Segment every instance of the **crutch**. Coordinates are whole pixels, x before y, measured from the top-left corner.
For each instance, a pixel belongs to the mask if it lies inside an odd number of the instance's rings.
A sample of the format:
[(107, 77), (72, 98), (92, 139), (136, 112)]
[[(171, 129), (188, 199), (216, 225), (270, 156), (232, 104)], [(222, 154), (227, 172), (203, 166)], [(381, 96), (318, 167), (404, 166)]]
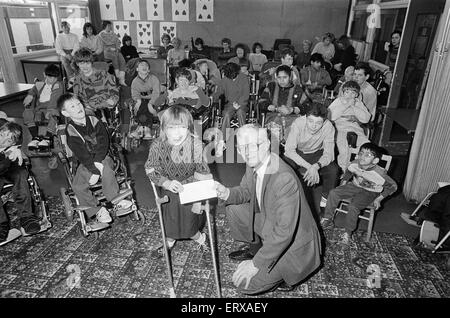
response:
[(213, 236), (211, 224), (210, 219), (210, 209), (209, 200), (206, 200), (204, 207), (205, 214), (206, 214), (208, 230), (210, 245), (211, 252), (213, 265), (214, 270), (216, 287), (217, 291), (217, 297), (220, 298), (222, 297), (221, 292), (221, 288), (220, 283), (219, 274), (217, 266), (215, 251), (214, 246)]
[(169, 254), (167, 246), (166, 238), (163, 220), (162, 213), (161, 204), (168, 202), (168, 198), (166, 194), (163, 198), (159, 197), (155, 184), (151, 182), (155, 197), (155, 200), (157, 205), (161, 230), (163, 243), (163, 246), (167, 269), (167, 273), (169, 278), (170, 284), (171, 287), (169, 288), (170, 298), (176, 298), (175, 290), (174, 286), (171, 266)]

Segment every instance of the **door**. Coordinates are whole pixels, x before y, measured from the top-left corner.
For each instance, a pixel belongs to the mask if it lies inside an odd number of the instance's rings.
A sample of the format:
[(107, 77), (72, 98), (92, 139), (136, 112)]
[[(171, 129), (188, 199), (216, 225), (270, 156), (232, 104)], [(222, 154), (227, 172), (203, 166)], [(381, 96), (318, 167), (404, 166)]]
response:
[[(385, 116), (382, 124), (379, 144), (388, 150), (391, 154), (398, 155), (407, 155), (413, 133), (415, 129), (414, 119), (418, 118), (418, 114), (422, 95), (422, 91), (425, 87), (424, 83), (427, 79), (427, 67), (436, 32), (440, 17), (443, 11), (445, 0), (415, 0), (410, 2), (406, 15), (406, 19), (396, 63), (387, 108), (387, 114), (394, 109), (402, 109), (402, 120), (394, 120), (395, 116)], [(403, 124), (408, 117), (411, 117), (408, 128)]]

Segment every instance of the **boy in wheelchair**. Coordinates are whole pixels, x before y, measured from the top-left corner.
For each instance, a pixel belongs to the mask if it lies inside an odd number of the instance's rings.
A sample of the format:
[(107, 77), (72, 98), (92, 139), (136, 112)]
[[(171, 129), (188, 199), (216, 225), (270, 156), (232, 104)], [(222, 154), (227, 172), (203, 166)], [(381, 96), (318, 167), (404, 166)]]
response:
[(378, 146), (372, 143), (366, 143), (361, 146), (356, 159), (349, 165), (347, 170), (342, 178), (341, 185), (330, 191), (325, 209), (324, 215), (320, 222), (323, 229), (329, 228), (333, 226), (333, 220), (335, 211), (342, 199), (349, 199), (348, 212), (346, 216), (345, 232), (340, 243), (348, 245), (352, 239), (352, 232), (356, 229), (359, 213), (373, 202), (375, 210), (379, 209), (381, 201), (393, 193), (397, 190), (397, 184), (392, 178), (388, 176), (386, 170), (382, 168), (378, 165), (382, 155)]
[[(56, 128), (58, 121), (59, 113), (56, 107), (57, 100), (63, 93), (63, 84), (57, 79), (60, 75), (60, 69), (54, 64), (50, 64), (45, 68), (44, 73), (45, 78), (43, 82), (37, 82), (29, 92), (23, 102), (25, 108), (23, 115), (24, 124), (28, 127), (32, 137), (31, 141), (28, 145), (29, 150), (46, 150), (50, 147), (54, 135), (56, 135)], [(39, 136), (39, 124), (46, 124), (46, 136)]]
[[(12, 192), (19, 215), (20, 224), (26, 235), (30, 235), (38, 233), (41, 229), (40, 221), (38, 217), (33, 214), (32, 201), (28, 183), (28, 171), (22, 164), (23, 160), (20, 148), (14, 145), (20, 145), (22, 141), (22, 127), (16, 123), (10, 122), (2, 118), (0, 121), (0, 191), (8, 181), (13, 183)], [(0, 244), (7, 239), (10, 228), (10, 224), (8, 220), (7, 214), (3, 207), (3, 203), (0, 197)]]
[(154, 75), (150, 74), (150, 64), (145, 60), (140, 60), (137, 64), (137, 75), (133, 80), (131, 86), (131, 96), (134, 102), (135, 102), (133, 112), (139, 126), (134, 131), (130, 133), (130, 137), (138, 139), (142, 136), (146, 139), (151, 138), (151, 130), (154, 117), (157, 117), (157, 112), (155, 104), (160, 94), (160, 80)]
[[(94, 116), (86, 115), (84, 106), (78, 97), (70, 93), (62, 95), (58, 100), (57, 105), (62, 115), (66, 117), (68, 121), (66, 127), (67, 144), (80, 164), (79, 164), (72, 182), (72, 188), (79, 201), (80, 205), (90, 207), (85, 212), (88, 218), (96, 217), (96, 221), (100, 223), (110, 223), (112, 220), (108, 210), (104, 207), (98, 207), (96, 198), (90, 190), (90, 186), (96, 185), (101, 178), (102, 189), (103, 193), (108, 201), (113, 200), (119, 193), (119, 186), (113, 168), (113, 162), (112, 158), (108, 156), (109, 144), (110, 142), (107, 130), (103, 123)], [(118, 205), (120, 210), (125, 210), (131, 208), (132, 202), (124, 199), (119, 202)]]

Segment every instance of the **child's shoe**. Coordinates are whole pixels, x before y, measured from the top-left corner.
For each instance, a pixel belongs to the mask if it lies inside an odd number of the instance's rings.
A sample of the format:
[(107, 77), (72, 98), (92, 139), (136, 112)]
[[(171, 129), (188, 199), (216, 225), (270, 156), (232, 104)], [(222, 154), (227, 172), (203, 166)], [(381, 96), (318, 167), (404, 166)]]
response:
[(323, 218), (320, 220), (320, 224), (322, 228), (323, 229), (325, 230), (331, 228), (333, 225), (333, 221), (327, 218)]
[(341, 236), (341, 241), (340, 239), (339, 243), (346, 246), (350, 245), (350, 244), (352, 241), (352, 235), (350, 233), (346, 232)]
[(134, 131), (129, 134), (130, 137), (135, 139), (139, 139), (143, 137), (144, 133), (144, 127), (142, 126), (138, 126)]
[(97, 213), (96, 214), (96, 218), (97, 222), (104, 223), (108, 223), (112, 222), (112, 219), (108, 211), (105, 207), (101, 207)]
[(120, 210), (124, 211), (129, 209), (132, 205), (132, 201), (123, 199), (124, 200), (122, 200), (117, 204), (117, 208)]
[(50, 146), (50, 141), (47, 139), (42, 139), (42, 140), (38, 142), (38, 147), (41, 148), (49, 148)]
[(207, 237), (206, 233), (201, 233), (199, 239), (195, 240), (196, 243), (198, 243), (197, 249), (202, 251), (203, 252), (208, 252), (209, 250), (207, 239)]
[(20, 224), (23, 229), (27, 235), (30, 235), (38, 233), (41, 229), (41, 226), (39, 220), (40, 219), (33, 215), (32, 216), (28, 216), (20, 218)]
[(35, 138), (36, 139), (32, 139), (30, 143), (28, 143), (28, 149), (32, 151), (38, 150), (39, 148), (39, 140)]

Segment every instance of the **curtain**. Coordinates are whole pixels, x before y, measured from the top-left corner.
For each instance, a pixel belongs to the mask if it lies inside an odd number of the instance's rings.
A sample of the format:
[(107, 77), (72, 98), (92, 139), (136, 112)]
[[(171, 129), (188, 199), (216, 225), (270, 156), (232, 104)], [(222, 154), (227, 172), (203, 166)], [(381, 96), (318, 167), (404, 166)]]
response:
[(409, 159), (407, 173), (404, 185), (403, 192), (407, 200), (419, 201), (423, 199), (429, 192), (437, 190), (437, 182), (441, 181), (450, 182), (450, 55), (448, 54), (450, 37), (450, 12), (449, 3), (447, 2), (446, 8), (440, 22), (444, 25), (437, 34), (437, 47), (432, 57), (432, 61), (429, 78), (423, 100)]
[(99, 0), (88, 0), (88, 6), (90, 14), (90, 21), (93, 25), (97, 31), (99, 33), (102, 29), (102, 23), (100, 7)]

